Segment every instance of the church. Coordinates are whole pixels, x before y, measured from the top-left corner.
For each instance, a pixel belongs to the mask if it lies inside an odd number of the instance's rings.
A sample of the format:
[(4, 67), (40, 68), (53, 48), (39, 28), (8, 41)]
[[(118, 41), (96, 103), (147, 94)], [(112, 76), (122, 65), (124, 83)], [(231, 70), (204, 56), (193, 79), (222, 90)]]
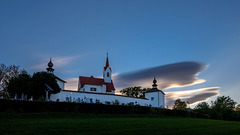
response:
[[(103, 69), (103, 78), (97, 78), (92, 76), (88, 77), (83, 76), (79, 76), (78, 84), (78, 88), (77, 91), (67, 90), (63, 89), (66, 82), (58, 77), (56, 77), (57, 82), (58, 84), (62, 90), (60, 92), (56, 94), (52, 94), (50, 98), (51, 101), (64, 102), (68, 102), (89, 103), (110, 104), (128, 105), (132, 105), (149, 106), (154, 107), (165, 108), (165, 93), (157, 88), (157, 81), (154, 76), (153, 84), (151, 89), (145, 92), (145, 97), (143, 98), (139, 98), (123, 95), (119, 95), (115, 94), (115, 89), (113, 81), (111, 77), (112, 77), (112, 70), (109, 64), (108, 54), (107, 53), (106, 63)], [(48, 72), (53, 73), (54, 69), (52, 68), (53, 64), (51, 60), (51, 58), (47, 69)]]

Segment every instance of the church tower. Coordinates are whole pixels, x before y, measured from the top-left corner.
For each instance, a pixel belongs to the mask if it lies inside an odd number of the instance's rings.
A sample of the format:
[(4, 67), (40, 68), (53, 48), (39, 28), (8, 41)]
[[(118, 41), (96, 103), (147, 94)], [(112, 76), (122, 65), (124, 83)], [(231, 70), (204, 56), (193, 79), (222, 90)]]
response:
[(145, 94), (145, 98), (149, 99), (149, 104), (150, 102), (151, 106), (156, 107), (165, 108), (165, 93), (161, 90), (160, 90), (156, 87), (159, 86), (155, 83), (157, 83), (156, 77), (155, 79), (155, 75), (153, 81), (152, 89), (146, 91)]
[(103, 73), (104, 82), (107, 83), (111, 83), (111, 76), (112, 72), (110, 67), (109, 66), (108, 53), (107, 54), (106, 65), (105, 65)]

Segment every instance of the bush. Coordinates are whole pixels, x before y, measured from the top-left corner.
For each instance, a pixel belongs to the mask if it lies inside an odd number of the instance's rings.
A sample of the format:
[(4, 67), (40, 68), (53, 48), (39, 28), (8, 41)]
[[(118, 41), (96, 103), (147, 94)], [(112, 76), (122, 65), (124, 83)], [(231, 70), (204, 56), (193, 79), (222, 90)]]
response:
[(174, 110), (158, 108), (141, 106), (138, 105), (134, 106), (113, 105), (97, 104), (82, 103), (66, 102), (51, 102), (31, 101), (9, 100), (0, 100), (0, 104), (1, 108), (0, 112), (12, 112), (29, 113), (50, 112), (76, 112), (80, 113), (111, 114), (152, 114), (162, 116), (176, 116), (193, 117), (208, 118), (208, 116), (206, 115), (190, 111), (178, 110)]

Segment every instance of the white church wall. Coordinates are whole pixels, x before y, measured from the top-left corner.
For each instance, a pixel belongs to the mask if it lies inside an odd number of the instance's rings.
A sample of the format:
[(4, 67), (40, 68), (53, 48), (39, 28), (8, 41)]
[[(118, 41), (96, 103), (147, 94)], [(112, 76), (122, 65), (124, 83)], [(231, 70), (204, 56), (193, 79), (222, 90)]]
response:
[(101, 93), (106, 93), (106, 85), (102, 85), (101, 89)]
[(108, 94), (115, 94), (115, 90), (110, 91), (112, 92), (105, 92)]
[(161, 104), (162, 108), (165, 108), (165, 95), (161, 93), (160, 94), (161, 99), (160, 97), (161, 101), (160, 99), (160, 106)]
[[(104, 71), (103, 76), (105, 82), (110, 83), (111, 83), (111, 71), (109, 67), (105, 70), (107, 71)], [(108, 75), (109, 72), (109, 77)]]
[(164, 108), (165, 107), (164, 100), (164, 94), (161, 92), (149, 92), (151, 93), (146, 93), (145, 96), (148, 100), (149, 98), (149, 103), (154, 107), (159, 107)]
[(149, 101), (150, 100), (146, 99), (136, 98), (123, 96), (106, 94), (99, 94), (89, 93), (70, 91), (61, 91), (60, 93), (56, 94), (52, 94), (50, 100), (51, 98), (51, 101), (69, 102), (79, 102), (94, 103), (111, 104), (112, 104), (117, 100), (119, 101), (120, 105), (122, 104), (126, 105), (128, 104), (146, 106), (150, 106)]
[[(80, 91), (87, 92), (101, 93), (105, 93), (106, 91), (106, 85), (101, 85), (103, 86), (99, 85), (93, 85), (85, 84), (84, 87), (80, 88)], [(96, 91), (94, 91), (95, 88)]]

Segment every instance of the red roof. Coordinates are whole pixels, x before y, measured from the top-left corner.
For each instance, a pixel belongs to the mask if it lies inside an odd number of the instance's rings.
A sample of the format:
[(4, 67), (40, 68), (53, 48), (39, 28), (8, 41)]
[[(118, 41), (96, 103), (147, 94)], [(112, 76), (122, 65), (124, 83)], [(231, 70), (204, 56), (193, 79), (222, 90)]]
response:
[(111, 90), (115, 90), (113, 83), (113, 81), (110, 82), (112, 83), (108, 83), (104, 82), (104, 79), (100, 78), (94, 78), (93, 76), (89, 77), (79, 76), (80, 81), (81, 85), (82, 88), (85, 84), (98, 85), (104, 85), (102, 84), (106, 85), (106, 92), (111, 92)]
[[(106, 70), (109, 66), (108, 55), (107, 57), (106, 64), (104, 68), (104, 71), (106, 71)], [(111, 71), (111, 68), (110, 69)]]

